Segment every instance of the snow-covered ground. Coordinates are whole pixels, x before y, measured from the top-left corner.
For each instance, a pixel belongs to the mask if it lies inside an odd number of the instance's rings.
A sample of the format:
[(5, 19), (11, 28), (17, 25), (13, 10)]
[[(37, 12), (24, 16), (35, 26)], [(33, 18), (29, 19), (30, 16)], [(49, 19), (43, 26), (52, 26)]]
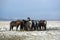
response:
[(54, 30), (56, 31), (53, 30), (51, 31), (1, 31), (0, 34), (0, 40), (60, 40), (60, 30)]
[[(47, 21), (47, 30), (45, 31), (9, 31), (9, 25), (10, 21), (0, 21), (0, 40), (60, 40), (60, 21)], [(15, 29), (15, 28), (14, 27), (14, 29)]]

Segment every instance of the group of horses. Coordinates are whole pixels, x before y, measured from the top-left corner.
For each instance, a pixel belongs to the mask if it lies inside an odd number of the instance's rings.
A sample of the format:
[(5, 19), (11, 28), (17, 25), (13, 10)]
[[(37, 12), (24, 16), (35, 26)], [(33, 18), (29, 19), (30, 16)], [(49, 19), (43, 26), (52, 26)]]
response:
[(20, 30), (30, 31), (35, 30), (46, 30), (47, 21), (45, 20), (26, 20), (22, 19), (24, 20), (20, 20), (12, 21), (10, 23), (10, 30), (13, 30), (14, 27), (16, 27), (16, 31), (17, 31), (19, 26), (20, 26)]

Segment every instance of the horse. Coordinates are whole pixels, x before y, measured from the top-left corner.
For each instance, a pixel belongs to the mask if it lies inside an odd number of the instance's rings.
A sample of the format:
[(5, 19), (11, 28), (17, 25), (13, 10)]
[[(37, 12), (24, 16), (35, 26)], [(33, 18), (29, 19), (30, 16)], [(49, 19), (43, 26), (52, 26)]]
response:
[(26, 31), (30, 30), (31, 26), (32, 26), (32, 22), (29, 20), (23, 20), (24, 24), (24, 30), (26, 30)]
[(21, 25), (20, 30), (27, 30), (27, 29), (26, 25), (27, 21), (23, 19), (21, 22)]
[(31, 30), (32, 24), (32, 20), (28, 20), (27, 24), (29, 28), (29, 30)]
[(47, 22), (46, 20), (40, 20), (39, 23), (39, 27), (41, 31), (43, 27), (45, 31), (46, 30), (46, 26)]
[(36, 29), (39, 30), (38, 27), (39, 29), (39, 20), (36, 20)]
[(24, 30), (24, 21), (23, 20), (21, 21), (20, 30)]
[(13, 30), (13, 27), (16, 27), (16, 32), (18, 29), (19, 25), (21, 25), (21, 21), (19, 20), (15, 20), (17, 21), (11, 21), (10, 24), (10, 30)]
[(31, 30), (38, 30), (38, 20), (32, 20), (32, 25)]

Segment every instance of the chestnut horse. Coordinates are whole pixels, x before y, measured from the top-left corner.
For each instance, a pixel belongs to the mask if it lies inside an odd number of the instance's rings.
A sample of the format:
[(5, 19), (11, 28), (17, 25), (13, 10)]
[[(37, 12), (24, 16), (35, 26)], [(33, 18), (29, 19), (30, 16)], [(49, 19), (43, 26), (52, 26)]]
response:
[(19, 25), (21, 25), (21, 21), (19, 20), (15, 20), (17, 21), (11, 21), (10, 24), (10, 30), (13, 30), (13, 27), (16, 27), (16, 32), (18, 29)]
[(46, 26), (47, 22), (46, 20), (40, 20), (39, 23), (39, 28), (42, 30), (43, 27), (45, 31), (46, 30)]

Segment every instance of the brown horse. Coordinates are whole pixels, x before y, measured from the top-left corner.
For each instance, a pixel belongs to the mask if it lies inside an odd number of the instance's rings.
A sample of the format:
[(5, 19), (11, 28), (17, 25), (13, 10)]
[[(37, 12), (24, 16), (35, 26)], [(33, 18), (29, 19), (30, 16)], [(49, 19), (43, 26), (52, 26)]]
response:
[(16, 27), (16, 32), (18, 29), (19, 25), (21, 25), (21, 21), (19, 20), (15, 20), (17, 21), (11, 21), (10, 24), (10, 31), (12, 29), (13, 31), (13, 27)]
[(46, 30), (46, 26), (47, 22), (46, 20), (40, 20), (39, 23), (39, 28), (42, 30), (43, 27), (45, 31)]

